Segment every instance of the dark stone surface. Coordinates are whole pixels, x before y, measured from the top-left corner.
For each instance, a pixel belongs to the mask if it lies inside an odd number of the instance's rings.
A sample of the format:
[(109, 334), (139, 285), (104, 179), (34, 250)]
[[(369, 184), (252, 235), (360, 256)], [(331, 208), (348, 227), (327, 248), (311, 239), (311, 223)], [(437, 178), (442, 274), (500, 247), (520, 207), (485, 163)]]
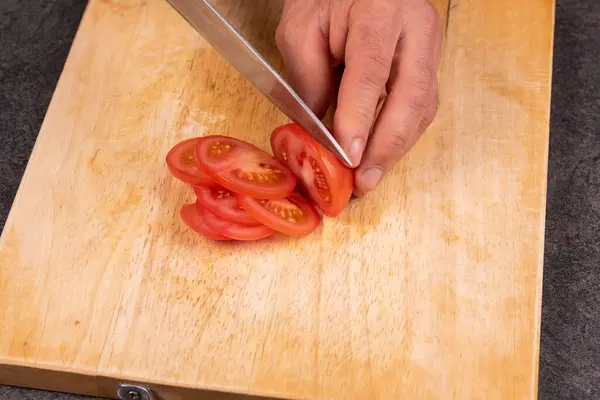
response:
[[(556, 27), (546, 232), (539, 389), (540, 399), (600, 399), (600, 0), (557, 0)], [(79, 22), (85, 3), (77, 0), (0, 0), (0, 229), (3, 226)], [(81, 400), (86, 397), (0, 386), (0, 399)]]
[(553, 80), (546, 237), (542, 316), (539, 392), (542, 399), (600, 399), (600, 0), (558, 0), (556, 14), (554, 68)]
[(71, 394), (38, 390), (20, 388), (0, 385), (0, 400), (102, 400), (101, 398), (82, 396)]
[(61, 72), (86, 3), (80, 0), (0, 0), (0, 229), (2, 228), (14, 197), (58, 79)]

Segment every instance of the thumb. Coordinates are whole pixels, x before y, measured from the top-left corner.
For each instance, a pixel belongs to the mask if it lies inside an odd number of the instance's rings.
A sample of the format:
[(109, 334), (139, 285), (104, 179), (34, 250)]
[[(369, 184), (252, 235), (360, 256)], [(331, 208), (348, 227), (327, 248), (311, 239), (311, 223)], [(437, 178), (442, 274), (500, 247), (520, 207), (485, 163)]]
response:
[(301, 2), (291, 2), (295, 7), (287, 6), (291, 3), (286, 2), (282, 17), (276, 32), (276, 41), (289, 75), (289, 83), (318, 118), (323, 118), (329, 107), (333, 92), (333, 76), (327, 40), (320, 30), (318, 17), (309, 6), (305, 13), (297, 8), (309, 5)]

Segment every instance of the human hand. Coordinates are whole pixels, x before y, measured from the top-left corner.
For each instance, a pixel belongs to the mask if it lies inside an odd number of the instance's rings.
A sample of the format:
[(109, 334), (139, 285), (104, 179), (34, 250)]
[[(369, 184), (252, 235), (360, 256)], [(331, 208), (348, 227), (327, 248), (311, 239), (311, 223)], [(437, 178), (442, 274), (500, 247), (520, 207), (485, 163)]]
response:
[[(285, 0), (284, 10), (276, 34), (276, 41), (290, 75), (290, 83), (319, 118), (323, 118), (333, 98), (337, 94), (337, 107), (334, 117), (333, 133), (356, 167), (355, 180), (355, 195), (364, 196), (377, 185), (384, 174), (390, 170), (415, 143), (434, 118), (437, 111), (437, 71), (441, 56), (442, 40), (442, 28), (438, 11), (426, 0)], [(343, 62), (345, 66), (338, 93), (334, 93), (333, 68)], [(386, 96), (380, 112), (376, 113), (379, 99)]]

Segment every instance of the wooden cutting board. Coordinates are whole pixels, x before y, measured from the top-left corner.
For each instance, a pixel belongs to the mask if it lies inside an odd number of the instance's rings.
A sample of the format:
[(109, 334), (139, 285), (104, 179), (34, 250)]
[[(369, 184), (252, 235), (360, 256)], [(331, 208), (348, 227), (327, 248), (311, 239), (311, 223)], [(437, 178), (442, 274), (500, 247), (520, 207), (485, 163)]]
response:
[[(370, 197), (354, 201), (338, 219), (327, 219), (315, 233), (302, 239), (278, 237), (255, 243), (222, 244), (206, 241), (186, 229), (177, 216), (180, 206), (194, 198), (190, 188), (169, 176), (163, 158), (171, 146), (184, 138), (211, 133), (233, 135), (267, 149), (269, 132), (287, 119), (243, 79), (162, 0), (90, 0), (0, 241), (0, 383), (115, 397), (118, 383), (124, 380), (149, 384), (160, 399), (234, 398), (218, 392), (312, 399), (535, 399), (537, 386), (554, 0), (465, 0), (436, 3), (447, 29), (440, 75), (441, 105), (437, 120), (415, 147)], [(277, 1), (222, 0), (215, 3), (279, 70), (283, 66), (272, 39), (282, 4)]]

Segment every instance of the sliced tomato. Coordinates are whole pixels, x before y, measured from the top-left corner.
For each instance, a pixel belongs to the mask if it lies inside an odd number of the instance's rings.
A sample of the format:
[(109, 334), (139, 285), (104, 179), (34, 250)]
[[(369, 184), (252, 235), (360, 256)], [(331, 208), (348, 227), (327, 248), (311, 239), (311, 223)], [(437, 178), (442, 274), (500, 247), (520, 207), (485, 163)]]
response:
[(197, 201), (196, 208), (199, 214), (208, 227), (219, 233), (221, 235), (237, 240), (246, 241), (257, 240), (272, 236), (276, 231), (264, 225), (248, 226), (225, 220), (220, 218), (216, 215), (205, 208)]
[(295, 124), (288, 124), (275, 129), (271, 136), (271, 146), (275, 157), (287, 166), (295, 173), (308, 196), (322, 211), (325, 215), (333, 217), (338, 215), (347, 205), (352, 195), (354, 184), (354, 173), (352, 169), (347, 167), (330, 152), (322, 146), (299, 126)]
[(273, 157), (252, 144), (230, 137), (214, 135), (201, 138), (196, 145), (196, 161), (198, 166), (208, 175), (224, 187), (233, 192), (258, 198), (271, 199), (284, 198), (291, 194), (296, 184), (296, 177), (294, 173)]
[(275, 230), (291, 236), (301, 236), (309, 234), (317, 228), (321, 221), (321, 216), (313, 205), (298, 193), (294, 193), (285, 199), (258, 199), (241, 195), (236, 195), (240, 203), (248, 213), (261, 223)]
[(182, 206), (180, 211), (180, 215), (184, 223), (190, 228), (194, 231), (208, 238), (215, 240), (229, 240), (229, 238), (220, 234), (216, 231), (208, 226), (198, 212), (195, 204), (186, 204)]
[(175, 177), (189, 184), (203, 186), (210, 186), (214, 184), (214, 180), (201, 170), (197, 168), (195, 161), (195, 146), (199, 139), (200, 138), (193, 138), (191, 139), (185, 140), (175, 145), (168, 153), (166, 157), (166, 163), (171, 174)]
[(232, 192), (219, 185), (210, 188), (199, 186), (195, 186), (194, 191), (197, 197), (197, 202), (205, 208), (219, 217), (226, 220), (249, 226), (259, 225), (261, 224), (252, 217), (242, 208), (237, 199)]

